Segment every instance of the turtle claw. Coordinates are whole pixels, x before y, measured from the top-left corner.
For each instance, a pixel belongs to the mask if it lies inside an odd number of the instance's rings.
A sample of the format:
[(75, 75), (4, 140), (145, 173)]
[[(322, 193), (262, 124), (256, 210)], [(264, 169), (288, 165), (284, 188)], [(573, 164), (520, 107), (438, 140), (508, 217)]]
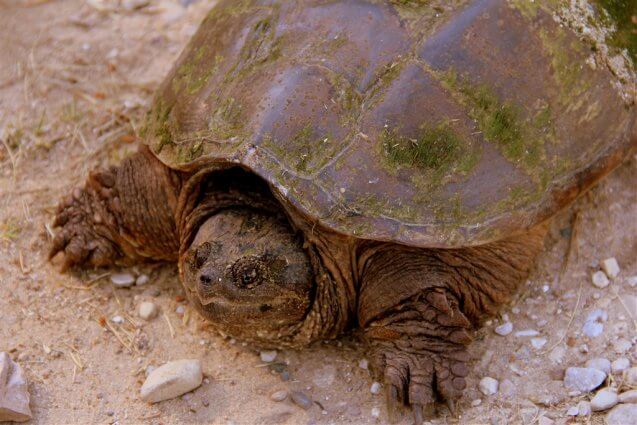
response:
[(423, 423), (423, 408), (424, 407), (419, 404), (412, 404), (412, 408), (414, 420), (414, 424), (417, 425), (422, 425)]
[(388, 419), (390, 423), (396, 423), (400, 418), (398, 407), (400, 402), (398, 396), (398, 389), (393, 385), (388, 385), (386, 391), (386, 399), (387, 411)]

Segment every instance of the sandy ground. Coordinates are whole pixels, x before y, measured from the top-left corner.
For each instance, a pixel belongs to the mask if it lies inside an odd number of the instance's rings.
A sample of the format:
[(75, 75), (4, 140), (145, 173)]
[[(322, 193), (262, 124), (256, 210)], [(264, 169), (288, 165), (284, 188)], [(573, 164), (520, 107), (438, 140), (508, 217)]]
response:
[[(264, 365), (251, 348), (213, 333), (184, 302), (174, 265), (144, 266), (131, 271), (150, 275), (149, 284), (131, 289), (114, 289), (104, 270), (59, 274), (59, 264), (49, 264), (44, 258), (50, 242), (49, 224), (58, 199), (83, 182), (89, 169), (114, 163), (135, 149), (134, 136), (153, 92), (214, 0), (192, 2), (165, 0), (134, 10), (143, 1), (5, 0), (0, 2), (0, 279), (0, 351), (6, 351), (27, 370), (35, 423), (50, 424), (75, 423), (235, 423), (386, 423), (384, 397), (370, 394), (371, 374), (358, 366), (367, 353), (355, 334), (299, 352), (283, 351), (277, 357), (291, 378), (287, 381)], [(560, 379), (566, 366), (580, 366), (588, 359), (600, 356), (613, 360), (623, 355), (637, 365), (636, 324), (621, 301), (637, 291), (626, 283), (637, 271), (637, 158), (633, 158), (556, 219), (537, 269), (513, 304), (503, 308), (517, 330), (537, 329), (548, 341), (542, 349), (533, 349), (528, 338), (494, 335), (493, 328), (503, 320), (497, 317), (477, 334), (471, 352), (475, 361), (460, 408), (461, 416), (453, 419), (443, 407), (434, 423), (537, 423), (542, 414), (567, 424), (566, 409), (591, 395), (571, 397)], [(150, 406), (138, 398), (146, 367), (181, 358), (200, 358), (204, 364), (205, 383), (190, 395)], [(603, 291), (590, 285), (590, 274), (599, 267), (599, 260), (614, 255), (622, 268), (621, 276)], [(268, 394), (281, 389), (302, 390), (318, 402), (306, 412), (289, 402), (274, 403)], [(603, 334), (591, 340), (581, 334), (586, 315), (599, 307), (609, 315)], [(162, 309), (159, 317), (147, 323), (135, 317), (138, 304), (150, 299)], [(487, 374), (501, 381), (500, 393), (486, 398), (477, 389), (478, 381)], [(621, 337), (634, 343), (627, 353), (619, 353), (615, 344)], [(603, 413), (577, 419), (582, 423), (603, 423)], [(104, 325), (114, 314), (132, 318), (124, 323)], [(372, 418), (371, 410), (380, 407), (380, 419)], [(179, 305), (186, 307), (183, 316), (175, 312)], [(617, 386), (621, 381), (615, 377), (610, 383)], [(400, 423), (412, 423), (407, 415)]]

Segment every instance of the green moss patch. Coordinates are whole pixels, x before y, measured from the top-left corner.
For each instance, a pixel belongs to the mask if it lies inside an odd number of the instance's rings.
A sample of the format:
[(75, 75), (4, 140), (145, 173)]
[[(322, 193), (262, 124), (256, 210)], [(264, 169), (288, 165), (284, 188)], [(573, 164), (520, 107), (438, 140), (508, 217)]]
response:
[[(470, 116), (476, 121), (486, 140), (498, 145), (505, 156), (512, 161), (521, 163), (529, 172), (540, 164), (543, 152), (544, 135), (550, 127), (550, 112), (545, 108), (533, 119), (524, 119), (522, 109), (510, 101), (501, 101), (487, 85), (473, 85), (457, 75), (455, 71), (451, 70), (439, 76), (444, 86), (462, 103), (468, 107)], [(538, 123), (546, 127), (537, 128)]]
[(606, 18), (610, 20), (615, 30), (608, 39), (608, 43), (618, 48), (627, 50), (634, 64), (637, 64), (637, 1), (633, 0), (593, 0), (595, 4), (605, 12)]

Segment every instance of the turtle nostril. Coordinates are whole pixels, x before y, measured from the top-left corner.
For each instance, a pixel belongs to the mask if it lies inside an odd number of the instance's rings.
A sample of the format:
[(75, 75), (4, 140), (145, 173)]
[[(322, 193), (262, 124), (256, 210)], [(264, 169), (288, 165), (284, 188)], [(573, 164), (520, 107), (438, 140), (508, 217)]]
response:
[(200, 282), (205, 285), (207, 285), (211, 284), (212, 280), (213, 279), (209, 276), (205, 274), (201, 274), (203, 275), (200, 275)]

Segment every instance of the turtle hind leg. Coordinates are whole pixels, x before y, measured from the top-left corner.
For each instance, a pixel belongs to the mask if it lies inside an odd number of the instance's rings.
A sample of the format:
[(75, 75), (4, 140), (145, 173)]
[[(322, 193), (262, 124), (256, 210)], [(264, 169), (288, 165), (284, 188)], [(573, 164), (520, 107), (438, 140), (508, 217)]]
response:
[(479, 325), (482, 318), (495, 313), (503, 303), (509, 300), (517, 288), (527, 277), (542, 246), (544, 228), (537, 228), (529, 233), (483, 246), (454, 249), (419, 249), (390, 244), (369, 244), (363, 247), (359, 262), (361, 281), (358, 309), (358, 320), (371, 347), (373, 370), (385, 381), (390, 415), (401, 405), (411, 406), (416, 423), (421, 423), (427, 412), (432, 410), (437, 402), (445, 402), (453, 413), (466, 385), (465, 378), (469, 372), (467, 348), (472, 339), (471, 334)]
[(139, 152), (127, 158), (118, 166), (102, 171), (95, 171), (90, 174), (84, 187), (75, 189), (69, 197), (59, 205), (53, 225), (58, 228), (49, 255), (50, 260), (59, 253), (64, 253), (63, 270), (75, 266), (106, 266), (114, 264), (128, 265), (145, 260), (177, 260), (179, 242), (174, 217), (180, 186), (179, 175), (162, 164), (144, 145)]

